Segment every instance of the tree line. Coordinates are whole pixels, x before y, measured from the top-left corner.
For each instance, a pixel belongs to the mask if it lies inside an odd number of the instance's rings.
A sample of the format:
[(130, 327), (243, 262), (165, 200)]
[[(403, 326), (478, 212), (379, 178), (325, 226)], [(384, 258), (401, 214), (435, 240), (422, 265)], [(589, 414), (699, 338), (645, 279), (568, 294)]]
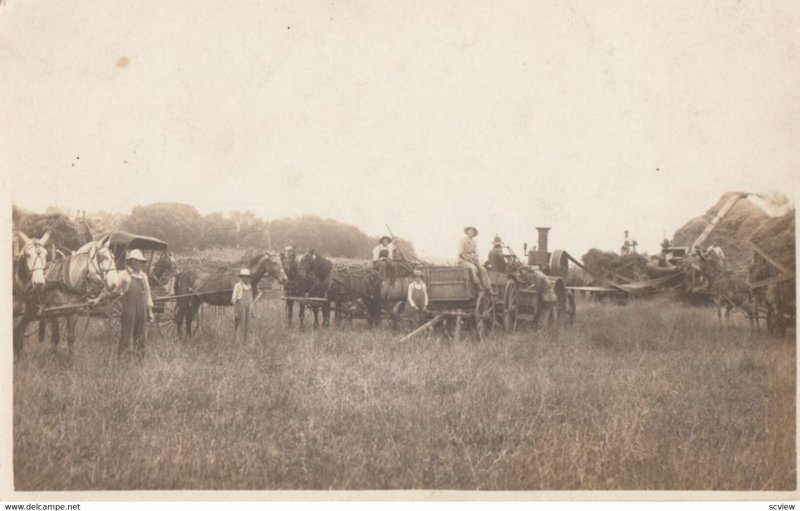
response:
[[(13, 205), (12, 218), (14, 227), (31, 236), (39, 236), (49, 230), (57, 246), (71, 250), (76, 249), (88, 240), (91, 234), (120, 230), (161, 239), (168, 243), (171, 250), (182, 252), (218, 247), (267, 248), (280, 249), (290, 243), (299, 250), (316, 249), (319, 253), (335, 257), (356, 258), (369, 258), (372, 247), (376, 245), (380, 236), (370, 236), (354, 226), (334, 220), (311, 215), (267, 221), (248, 211), (234, 211), (226, 214), (217, 212), (202, 216), (192, 205), (180, 203), (157, 203), (133, 208), (130, 214), (94, 212), (76, 217), (51, 207), (43, 214), (30, 213)], [(410, 241), (400, 238), (400, 245), (406, 257), (415, 257), (414, 246)]]

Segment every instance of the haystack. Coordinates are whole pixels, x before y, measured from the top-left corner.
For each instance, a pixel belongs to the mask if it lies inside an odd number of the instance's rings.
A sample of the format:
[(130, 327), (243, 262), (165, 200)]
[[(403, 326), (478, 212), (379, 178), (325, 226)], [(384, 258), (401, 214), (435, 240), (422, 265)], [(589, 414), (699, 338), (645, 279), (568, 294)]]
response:
[[(764, 210), (748, 199), (740, 199), (722, 219), (701, 248), (707, 248), (712, 241), (716, 241), (723, 250), (732, 269), (746, 271), (752, 259), (753, 252), (749, 243), (754, 234), (765, 225), (770, 224), (775, 220), (767, 214)], [(716, 204), (703, 215), (692, 219), (675, 232), (672, 242), (673, 246), (690, 246), (710, 223), (720, 209), (731, 196), (733, 192), (729, 192), (720, 197)], [(794, 210), (792, 213), (791, 243), (794, 244), (794, 233), (793, 226)], [(784, 227), (775, 227), (780, 231)]]

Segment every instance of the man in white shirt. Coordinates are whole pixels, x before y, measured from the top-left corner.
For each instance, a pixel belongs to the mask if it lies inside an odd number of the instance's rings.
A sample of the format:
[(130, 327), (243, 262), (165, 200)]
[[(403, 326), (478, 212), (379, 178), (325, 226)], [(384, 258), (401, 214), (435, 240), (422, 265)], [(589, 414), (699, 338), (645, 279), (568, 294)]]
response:
[(423, 278), (423, 272), (419, 270), (414, 270), (413, 275), (413, 281), (408, 285), (407, 302), (410, 308), (413, 321), (415, 327), (422, 326), (427, 312), (428, 300), (427, 288)]
[(395, 261), (397, 257), (396, 248), (393, 242), (393, 239), (388, 236), (382, 236), (379, 241), (379, 244), (373, 248), (373, 265), (379, 273), (382, 280), (394, 280), (397, 272), (397, 265)]

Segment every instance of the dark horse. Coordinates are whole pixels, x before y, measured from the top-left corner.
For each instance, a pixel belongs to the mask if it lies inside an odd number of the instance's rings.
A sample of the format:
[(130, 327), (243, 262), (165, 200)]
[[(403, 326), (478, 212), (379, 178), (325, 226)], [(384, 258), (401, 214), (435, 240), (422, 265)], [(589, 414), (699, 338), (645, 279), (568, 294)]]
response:
[[(232, 291), (238, 279), (237, 275), (240, 269), (239, 265), (233, 265), (216, 269), (212, 268), (190, 269), (179, 273), (175, 281), (175, 294), (181, 297), (176, 300), (175, 320), (179, 335), (182, 335), (182, 328), (185, 323), (187, 335), (192, 336), (191, 326), (201, 304), (205, 303), (216, 306), (231, 306)], [(277, 279), (282, 284), (286, 282), (286, 278), (279, 255), (272, 250), (240, 263), (240, 265), (248, 268), (252, 276), (251, 282), (254, 299), (259, 282), (265, 274)]]
[[(287, 294), (287, 298), (291, 296), (297, 297), (322, 298), (321, 306), (313, 306), (315, 328), (319, 326), (318, 314), (321, 307), (323, 316), (323, 326), (329, 326), (331, 303), (336, 303), (337, 322), (341, 314), (351, 317), (355, 311), (363, 306), (366, 311), (370, 325), (376, 325), (380, 319), (381, 307), (380, 295), (381, 283), (379, 275), (374, 269), (357, 267), (347, 268), (337, 268), (333, 262), (312, 250), (300, 257), (297, 268), (296, 279)], [(299, 318), (302, 328), (306, 304), (300, 300)], [(292, 307), (292, 300), (287, 299), (287, 314), (291, 323)]]

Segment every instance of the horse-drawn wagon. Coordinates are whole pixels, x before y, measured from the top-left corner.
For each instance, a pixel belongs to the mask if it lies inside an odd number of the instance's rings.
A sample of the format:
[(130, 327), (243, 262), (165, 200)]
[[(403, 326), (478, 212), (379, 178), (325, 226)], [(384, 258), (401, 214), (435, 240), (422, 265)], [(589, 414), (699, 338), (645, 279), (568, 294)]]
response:
[(765, 316), (768, 332), (783, 336), (787, 328), (796, 328), (796, 275), (794, 267), (794, 249), (786, 262), (789, 264), (784, 264), (755, 244), (750, 244), (753, 251), (753, 259), (750, 270), (750, 281), (749, 285), (753, 298), (753, 309), (752, 316), (757, 320)]
[[(108, 246), (113, 256), (118, 269), (124, 269), (126, 256), (131, 250), (137, 249), (141, 251), (146, 260), (142, 269), (147, 275), (153, 299), (154, 329), (160, 335), (166, 330), (174, 330), (175, 297), (173, 291), (173, 280), (177, 272), (177, 263), (174, 255), (168, 252), (168, 244), (158, 238), (119, 231), (95, 235), (95, 240), (108, 238)], [(121, 304), (118, 299), (94, 308), (90, 312), (91, 316), (106, 318), (109, 329), (113, 333), (118, 333), (121, 314)]]

